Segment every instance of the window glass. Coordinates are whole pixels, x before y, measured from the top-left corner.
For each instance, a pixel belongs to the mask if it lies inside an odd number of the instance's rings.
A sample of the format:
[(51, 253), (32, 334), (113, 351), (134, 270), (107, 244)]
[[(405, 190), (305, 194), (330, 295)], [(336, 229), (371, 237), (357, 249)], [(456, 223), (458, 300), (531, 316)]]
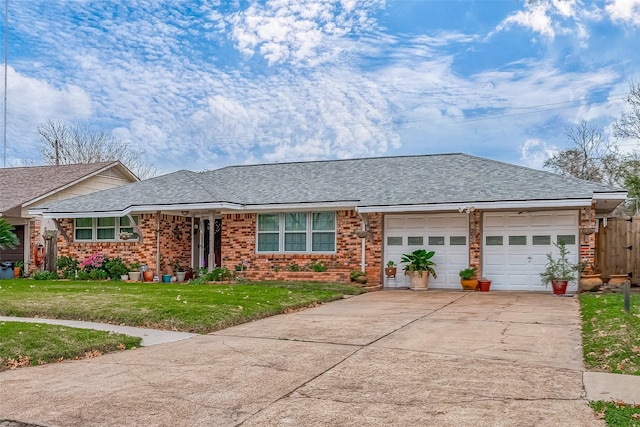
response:
[(302, 231), (306, 230), (307, 226), (307, 218), (306, 213), (286, 213), (285, 216), (285, 231)]
[(574, 235), (558, 235), (557, 238), (557, 243), (559, 244), (563, 243), (566, 245), (575, 245), (576, 243), (576, 236)]
[(93, 219), (91, 218), (78, 218), (76, 219), (75, 220), (75, 224), (77, 228), (80, 227), (86, 228), (87, 227), (92, 227), (93, 223)]
[(391, 246), (403, 245), (403, 238), (401, 237), (393, 236), (388, 236), (387, 239), (387, 244)]
[(275, 252), (279, 251), (279, 235), (276, 233), (258, 233), (258, 251), (263, 252)]
[(526, 236), (516, 235), (518, 236), (509, 236), (509, 245), (513, 246), (518, 245), (526, 245), (527, 240)]
[(100, 227), (115, 227), (115, 217), (109, 217), (105, 218), (97, 218), (97, 226)]
[(100, 228), (98, 229), (97, 230), (97, 239), (100, 240), (111, 240), (115, 239), (115, 228)]
[(259, 214), (258, 217), (258, 232), (267, 231), (279, 231), (279, 214)]
[(499, 246), (503, 245), (503, 236), (486, 236), (485, 241), (487, 246)]
[(453, 246), (464, 245), (462, 246), (466, 245), (466, 240), (467, 242), (466, 236), (450, 236), (449, 240), (449, 244)]
[(75, 240), (91, 240), (92, 238), (92, 229), (80, 229), (76, 228), (75, 233)]
[(537, 236), (532, 236), (532, 244), (535, 245), (550, 245), (551, 243), (551, 236), (549, 235), (541, 235)]
[(415, 245), (422, 246), (423, 244), (423, 237), (421, 236), (416, 236), (412, 237), (408, 237), (408, 245)]
[(435, 245), (439, 246), (441, 245), (445, 245), (445, 237), (443, 236), (429, 236), (428, 241), (429, 246), (433, 246)]
[(331, 232), (314, 232), (312, 235), (312, 251), (317, 252), (330, 252), (335, 251), (335, 233)]
[(301, 252), (306, 251), (306, 237), (307, 237), (306, 233), (285, 233), (285, 251), (290, 251)]
[(319, 212), (312, 214), (312, 230), (319, 230), (323, 231), (328, 230), (335, 230), (335, 212)]
[[(131, 234), (131, 239), (138, 239), (139, 237), (138, 233), (134, 233), (134, 229), (130, 225), (130, 221), (128, 217), (121, 217), (119, 220), (120, 224), (119, 231), (119, 233), (127, 232)], [(133, 216), (134, 221), (137, 226), (138, 223), (138, 216)]]

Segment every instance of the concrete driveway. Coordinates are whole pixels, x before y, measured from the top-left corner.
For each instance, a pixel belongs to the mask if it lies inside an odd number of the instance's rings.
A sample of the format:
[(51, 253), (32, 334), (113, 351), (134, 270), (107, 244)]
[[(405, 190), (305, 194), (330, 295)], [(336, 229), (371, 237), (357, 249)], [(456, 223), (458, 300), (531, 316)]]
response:
[(0, 417), (48, 426), (338, 426), (403, 426), (412, 425), (457, 426), (601, 426), (584, 398), (578, 301), (571, 297), (553, 297), (550, 293), (470, 292), (436, 291), (416, 292), (399, 290), (370, 293), (291, 314), (282, 315), (223, 330), (215, 334), (79, 361), (0, 372)]

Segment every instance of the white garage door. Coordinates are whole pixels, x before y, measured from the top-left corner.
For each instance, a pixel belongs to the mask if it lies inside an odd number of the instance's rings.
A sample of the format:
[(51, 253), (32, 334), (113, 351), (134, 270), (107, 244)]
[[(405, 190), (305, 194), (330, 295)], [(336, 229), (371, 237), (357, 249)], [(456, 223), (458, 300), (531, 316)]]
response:
[[(541, 291), (547, 289), (541, 284), (539, 273), (543, 271), (547, 262), (546, 254), (551, 252), (557, 255), (557, 249), (553, 244), (563, 240), (569, 252), (569, 256), (572, 262), (578, 262), (579, 254), (578, 228), (579, 220), (578, 211), (542, 211), (538, 212), (516, 212), (484, 213), (483, 238), (483, 275), (492, 281), (491, 290), (518, 290)], [(574, 291), (577, 285), (571, 282), (569, 289)]]
[(410, 286), (409, 278), (402, 274), (402, 266), (400, 262), (402, 255), (420, 249), (432, 250), (436, 252), (432, 259), (436, 264), (435, 268), (438, 278), (429, 277), (429, 288), (460, 288), (458, 271), (468, 266), (469, 253), (468, 244), (468, 215), (457, 214), (419, 214), (389, 215), (385, 216), (385, 265), (388, 260), (393, 260), (398, 266), (397, 280), (386, 280), (385, 287), (405, 287)]

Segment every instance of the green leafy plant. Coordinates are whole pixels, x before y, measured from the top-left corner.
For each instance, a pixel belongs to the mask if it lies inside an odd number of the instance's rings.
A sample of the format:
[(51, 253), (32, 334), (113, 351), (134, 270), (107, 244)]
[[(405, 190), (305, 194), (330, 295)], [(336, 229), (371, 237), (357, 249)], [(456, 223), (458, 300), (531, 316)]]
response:
[(327, 271), (327, 266), (321, 261), (314, 261), (309, 264), (309, 266), (313, 272), (323, 272)]
[(14, 248), (19, 245), (19, 240), (13, 231), (16, 228), (8, 222), (5, 218), (0, 217), (0, 251), (8, 248), (10, 249)]
[(391, 260), (389, 260), (386, 265), (387, 268), (391, 268), (396, 266), (395, 262)]
[(95, 269), (88, 272), (89, 275), (89, 279), (96, 280), (103, 280), (107, 279), (108, 275), (107, 271), (100, 269)]
[(559, 256), (555, 259), (552, 253), (546, 253), (547, 263), (544, 271), (540, 273), (540, 277), (544, 285), (547, 286), (554, 281), (566, 281), (570, 282), (576, 280), (575, 272), (579, 270), (579, 265), (570, 262), (568, 256), (570, 252), (567, 250), (564, 242), (560, 242), (559, 244), (553, 243), (559, 249)]
[(112, 280), (120, 280), (121, 275), (125, 275), (129, 272), (129, 268), (124, 262), (121, 258), (117, 257), (106, 262), (104, 266), (108, 274)]
[(129, 271), (136, 272), (136, 271), (140, 271), (141, 265), (141, 263), (139, 262), (134, 262), (129, 265)]
[(427, 272), (435, 278), (438, 278), (434, 267), (437, 264), (430, 259), (435, 255), (435, 251), (430, 251), (428, 252), (424, 249), (418, 249), (409, 254), (402, 254), (401, 262), (405, 264), (404, 268), (405, 274), (412, 272)]
[(296, 272), (300, 271), (300, 268), (298, 264), (297, 263), (293, 263), (288, 266), (289, 271)]
[(175, 273), (178, 272), (183, 272), (186, 270), (185, 269), (181, 264), (180, 260), (178, 259), (173, 259), (170, 264), (173, 272)]
[(366, 277), (366, 272), (365, 272), (358, 270), (352, 270), (350, 273), (350, 277), (352, 281), (356, 281), (361, 277)]
[(72, 279), (76, 277), (76, 273), (79, 269), (79, 262), (76, 260), (68, 256), (62, 256), (58, 258), (56, 265), (57, 268), (60, 272), (62, 277), (68, 279)]
[(34, 280), (54, 280), (58, 279), (58, 277), (57, 273), (53, 272), (45, 271), (37, 271), (32, 276)]
[(470, 280), (474, 278), (478, 270), (474, 267), (470, 267), (459, 271), (459, 274), (460, 278), (464, 280)]

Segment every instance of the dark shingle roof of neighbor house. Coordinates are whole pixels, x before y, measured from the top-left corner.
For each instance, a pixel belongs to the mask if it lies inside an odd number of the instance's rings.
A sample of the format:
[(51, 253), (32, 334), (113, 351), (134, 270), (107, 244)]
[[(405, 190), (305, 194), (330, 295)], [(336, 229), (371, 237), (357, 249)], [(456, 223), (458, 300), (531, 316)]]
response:
[(344, 202), (345, 206), (382, 206), (505, 201), (591, 199), (595, 193), (625, 193), (622, 189), (497, 161), (464, 154), (429, 155), (356, 159), (234, 166), (198, 173), (183, 170), (166, 175), (117, 188), (58, 202), (50, 206), (49, 213), (122, 211), (132, 206), (151, 206), (227, 202), (246, 206), (335, 202)]
[(109, 161), (87, 164), (54, 165), (21, 167), (0, 168), (0, 213), (19, 207), (36, 199), (54, 192), (94, 174), (109, 167), (120, 165), (118, 161)]

